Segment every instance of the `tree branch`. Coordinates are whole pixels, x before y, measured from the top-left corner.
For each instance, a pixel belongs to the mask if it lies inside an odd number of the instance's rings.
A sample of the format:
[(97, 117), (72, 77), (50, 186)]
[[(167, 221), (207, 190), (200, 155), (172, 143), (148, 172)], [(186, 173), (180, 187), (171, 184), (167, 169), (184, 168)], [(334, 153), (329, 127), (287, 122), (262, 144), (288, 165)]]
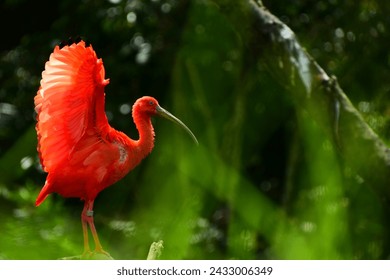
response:
[(330, 137), (339, 148), (340, 153), (346, 165), (354, 169), (368, 184), (371, 188), (381, 196), (390, 197), (390, 174), (389, 170), (390, 164), (390, 150), (375, 132), (371, 129), (340, 87), (335, 77), (330, 77), (303, 48), (298, 41), (293, 31), (286, 25), (262, 6), (261, 2), (250, 0), (251, 11), (253, 15), (253, 27), (255, 31), (255, 36), (249, 46), (271, 73), (277, 76), (277, 80), (281, 82), (296, 103), (302, 108), (308, 111), (318, 124), (325, 129)]

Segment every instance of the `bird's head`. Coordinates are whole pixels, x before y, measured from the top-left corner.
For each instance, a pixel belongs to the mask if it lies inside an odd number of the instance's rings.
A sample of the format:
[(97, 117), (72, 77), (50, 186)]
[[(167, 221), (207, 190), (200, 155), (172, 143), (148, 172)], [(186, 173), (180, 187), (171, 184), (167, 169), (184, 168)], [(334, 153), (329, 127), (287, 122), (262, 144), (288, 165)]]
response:
[(155, 108), (159, 107), (158, 101), (154, 98), (149, 96), (145, 96), (141, 98), (137, 99), (133, 106), (133, 112), (137, 111), (142, 114), (147, 114), (145, 115), (153, 116), (157, 114), (157, 109)]
[(185, 130), (192, 138), (197, 145), (198, 143), (197, 139), (195, 136), (189, 128), (180, 120), (172, 114), (160, 106), (158, 102), (155, 98), (149, 96), (145, 96), (140, 98), (134, 103), (133, 108), (133, 115), (137, 110), (137, 113), (142, 114), (144, 114), (150, 117), (153, 116), (159, 116), (167, 119), (177, 124)]

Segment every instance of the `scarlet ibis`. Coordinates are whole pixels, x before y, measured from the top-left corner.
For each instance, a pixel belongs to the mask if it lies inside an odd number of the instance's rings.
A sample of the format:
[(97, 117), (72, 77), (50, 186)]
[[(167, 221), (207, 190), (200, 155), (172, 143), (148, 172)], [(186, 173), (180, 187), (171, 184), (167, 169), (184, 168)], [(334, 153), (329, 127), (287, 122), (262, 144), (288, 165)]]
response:
[[(105, 97), (104, 88), (109, 83), (109, 79), (105, 79), (105, 71), (102, 60), (98, 58), (91, 45), (82, 40), (77, 40), (56, 46), (45, 66), (39, 88), (34, 99), (37, 122), (36, 127), (38, 142), (37, 148), (43, 170), (48, 173), (45, 183), (36, 200), (36, 206), (40, 205), (50, 193), (57, 193), (65, 197), (77, 197), (85, 202), (81, 215), (84, 243), (83, 257), (87, 257), (95, 253), (109, 254), (103, 250), (94, 225), (93, 214), (93, 207), (94, 201), (99, 192), (113, 184), (122, 178), (145, 158), (152, 150), (154, 146), (154, 129), (151, 122), (151, 116), (159, 116), (164, 117), (176, 123), (186, 130), (197, 144), (197, 139), (188, 127), (176, 117), (160, 106), (157, 100), (152, 97), (146, 96), (139, 98), (132, 107), (132, 114), (133, 120), (139, 133), (139, 140), (133, 140), (123, 133), (114, 129), (109, 125), (105, 111)], [(91, 231), (95, 246), (94, 253), (90, 250), (88, 238), (88, 225)]]

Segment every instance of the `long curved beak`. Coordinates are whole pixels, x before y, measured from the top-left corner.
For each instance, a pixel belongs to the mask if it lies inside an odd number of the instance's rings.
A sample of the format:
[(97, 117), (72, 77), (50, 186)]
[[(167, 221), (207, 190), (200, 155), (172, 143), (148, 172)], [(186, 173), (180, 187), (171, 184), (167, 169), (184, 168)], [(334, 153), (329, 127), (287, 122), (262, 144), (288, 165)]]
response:
[(172, 114), (160, 106), (157, 105), (156, 108), (157, 115), (161, 117), (165, 118), (177, 124), (183, 128), (192, 138), (197, 145), (199, 144), (197, 139), (190, 129), (180, 120)]

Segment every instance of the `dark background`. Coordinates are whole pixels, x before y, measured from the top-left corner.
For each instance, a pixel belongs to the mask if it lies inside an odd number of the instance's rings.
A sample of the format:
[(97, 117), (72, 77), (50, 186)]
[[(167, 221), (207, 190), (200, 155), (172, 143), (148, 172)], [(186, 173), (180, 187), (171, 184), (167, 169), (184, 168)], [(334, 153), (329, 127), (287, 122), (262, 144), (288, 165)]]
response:
[[(95, 204), (95, 221), (104, 248), (116, 259), (144, 259), (152, 241), (164, 240), (163, 259), (386, 259), (390, 257), (388, 202), (368, 188), (364, 179), (343, 164), (335, 148), (309, 119), (298, 118), (299, 105), (286, 95), (286, 90), (255, 56), (247, 45), (253, 33), (247, 15), (235, 6), (235, 1), (120, 0), (48, 1), (4, 0), (0, 4), (0, 259), (54, 259), (80, 254), (82, 250), (82, 235), (80, 221), (82, 203), (77, 199), (64, 199), (54, 194), (36, 209), (33, 203), (46, 178), (37, 159), (33, 102), (44, 66), (55, 45), (71, 36), (81, 36), (89, 41), (103, 61), (110, 83), (106, 88), (106, 111), (112, 126), (137, 139), (137, 135), (129, 110), (136, 99), (144, 95), (156, 96), (162, 106), (185, 122), (199, 139), (200, 146), (196, 147), (185, 133), (172, 124), (159, 119), (154, 121), (156, 132), (156, 145), (153, 153), (125, 178), (99, 195)], [(390, 136), (389, 122), (390, 60), (389, 46), (390, 6), (386, 1), (307, 1), (264, 1), (264, 5), (295, 32), (303, 46), (328, 73), (336, 75), (341, 86), (369, 125), (387, 142)]]

